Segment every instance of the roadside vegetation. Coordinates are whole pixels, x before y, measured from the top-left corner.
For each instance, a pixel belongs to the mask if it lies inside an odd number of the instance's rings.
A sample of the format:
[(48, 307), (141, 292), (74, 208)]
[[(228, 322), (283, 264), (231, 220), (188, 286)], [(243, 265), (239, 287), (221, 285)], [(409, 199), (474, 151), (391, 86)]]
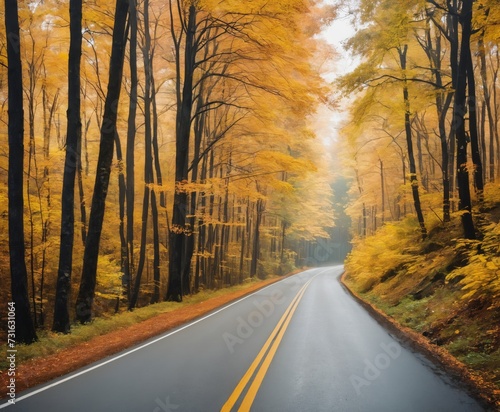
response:
[(500, 391), (500, 189), (497, 185), (487, 185), (484, 203), (473, 211), (477, 225), (477, 240), (464, 240), (459, 213), (454, 213), (450, 222), (444, 223), (428, 214), (429, 236), (423, 241), (417, 219), (409, 216), (401, 222), (389, 223), (378, 229), (375, 235), (356, 240), (354, 248), (346, 262), (345, 283), (363, 298), (405, 326), (410, 327), (424, 336), (432, 343), (444, 348), (480, 376), (496, 385)]

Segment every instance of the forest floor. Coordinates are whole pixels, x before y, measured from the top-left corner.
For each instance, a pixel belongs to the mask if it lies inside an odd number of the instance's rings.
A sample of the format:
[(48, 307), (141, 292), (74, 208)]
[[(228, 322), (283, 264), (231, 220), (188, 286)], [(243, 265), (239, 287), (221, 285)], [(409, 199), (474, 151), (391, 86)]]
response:
[(415, 223), (402, 222), (382, 228), (371, 240), (359, 241), (347, 261), (343, 283), (381, 322), (398, 331), (398, 335), (442, 365), (446, 370), (468, 386), (495, 410), (500, 410), (500, 220), (500, 202), (490, 197), (474, 215), (478, 232), (478, 241), (463, 241), (460, 216), (454, 216), (449, 223), (438, 222), (430, 228), (428, 237), (423, 241), (419, 239), (419, 230)]
[[(167, 302), (115, 315), (105, 319), (97, 319), (88, 325), (74, 325), (71, 334), (66, 335), (49, 332), (43, 334), (37, 342), (29, 346), (21, 345), (17, 346), (16, 388), (18, 392), (49, 381), (117, 353), (200, 317), (208, 313), (295, 273), (296, 271), (284, 276), (275, 276), (265, 280), (255, 281), (234, 287), (219, 290), (214, 293), (206, 292), (186, 297), (181, 305)], [(5, 361), (0, 366), (0, 386), (6, 388), (9, 378)], [(0, 399), (5, 397), (6, 393), (0, 392)], [(117, 318), (130, 318), (118, 322)]]

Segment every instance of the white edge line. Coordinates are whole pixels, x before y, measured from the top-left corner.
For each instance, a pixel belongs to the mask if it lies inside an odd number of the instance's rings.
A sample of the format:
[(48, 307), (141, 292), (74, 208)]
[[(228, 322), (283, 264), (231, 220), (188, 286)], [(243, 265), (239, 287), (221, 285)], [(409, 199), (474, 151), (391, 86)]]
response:
[[(52, 388), (72, 379), (103, 366), (128, 355), (160, 341), (200, 322), (254, 295), (278, 284), (278, 283), (286, 281), (290, 279), (294, 276), (308, 272), (308, 270), (297, 274), (274, 283), (256, 291), (209, 314), (203, 317), (185, 325), (173, 331), (163, 335), (153, 340), (125, 352), (110, 359), (61, 379), (35, 390), (15, 399), (16, 404), (20, 401)], [(0, 405), (0, 409), (15, 405), (8, 402)], [(314, 277), (318, 276), (321, 272)]]

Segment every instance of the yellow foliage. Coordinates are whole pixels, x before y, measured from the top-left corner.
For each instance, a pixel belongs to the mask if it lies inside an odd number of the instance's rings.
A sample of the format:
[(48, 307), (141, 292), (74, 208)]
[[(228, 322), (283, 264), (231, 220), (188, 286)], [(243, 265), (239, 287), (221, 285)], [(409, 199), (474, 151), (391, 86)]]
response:
[(462, 253), (468, 257), (468, 265), (454, 270), (447, 277), (448, 280), (459, 279), (465, 293), (462, 299), (481, 298), (496, 300), (500, 294), (500, 259), (499, 255), (500, 249), (500, 223), (493, 223), (482, 229), (486, 231), (483, 241), (460, 239), (456, 244), (457, 253)]
[(416, 219), (408, 218), (402, 222), (391, 224), (387, 224), (377, 231), (376, 235), (363, 239), (357, 239), (354, 243), (354, 248), (348, 257), (345, 264), (346, 270), (351, 278), (352, 277), (361, 289), (365, 289), (369, 286), (370, 288), (384, 275), (388, 268), (395, 268), (404, 263), (412, 262), (413, 257), (411, 252), (415, 249), (418, 242), (419, 233)]

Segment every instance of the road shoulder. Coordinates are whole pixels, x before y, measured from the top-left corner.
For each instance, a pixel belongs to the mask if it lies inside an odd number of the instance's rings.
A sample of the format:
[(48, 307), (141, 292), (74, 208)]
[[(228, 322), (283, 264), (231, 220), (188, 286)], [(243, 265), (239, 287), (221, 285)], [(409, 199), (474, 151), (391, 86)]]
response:
[(344, 280), (345, 273), (341, 278), (341, 282), (346, 291), (368, 311), (373, 318), (404, 343), (405, 345), (422, 354), (445, 371), (450, 376), (459, 383), (463, 385), (464, 389), (472, 396), (478, 400), (488, 411), (500, 411), (500, 394), (495, 386), (486, 381), (478, 374), (472, 371), (465, 365), (454, 357), (445, 349), (431, 343), (423, 336), (414, 330), (400, 324), (394, 319), (364, 299), (358, 294), (347, 286)]
[[(17, 366), (16, 392), (19, 392), (50, 381), (118, 353), (199, 318), (209, 313), (296, 273), (297, 271), (284, 276), (275, 277), (256, 283), (245, 289), (212, 298), (162, 314), (132, 325), (103, 335), (97, 336), (86, 342), (78, 344), (45, 357), (36, 357)], [(0, 371), (0, 383), (1, 387), (7, 387), (9, 379), (8, 374), (4, 371)], [(6, 399), (5, 393), (0, 393), (0, 399)]]

